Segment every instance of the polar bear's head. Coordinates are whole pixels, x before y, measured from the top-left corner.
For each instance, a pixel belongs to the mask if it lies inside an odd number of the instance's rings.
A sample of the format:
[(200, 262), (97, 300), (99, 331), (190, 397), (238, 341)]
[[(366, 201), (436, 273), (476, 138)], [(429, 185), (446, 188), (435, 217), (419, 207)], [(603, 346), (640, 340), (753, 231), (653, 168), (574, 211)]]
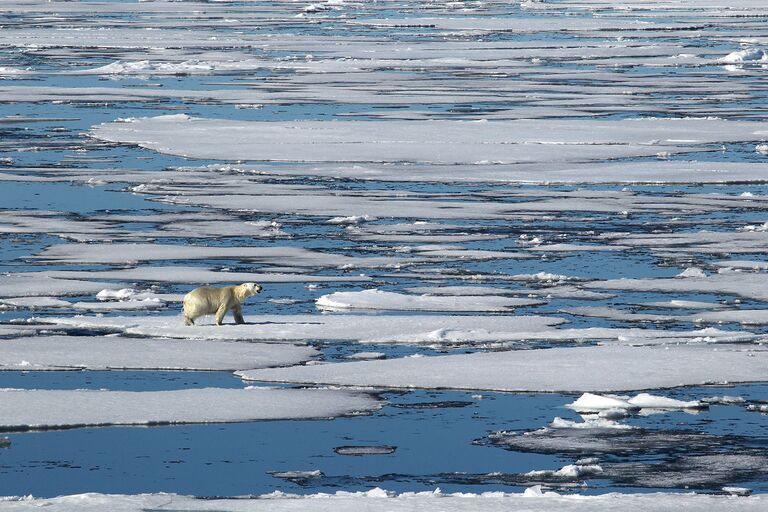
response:
[(249, 283), (244, 283), (240, 286), (243, 291), (245, 296), (251, 296), (261, 292), (262, 288), (259, 284), (251, 282)]

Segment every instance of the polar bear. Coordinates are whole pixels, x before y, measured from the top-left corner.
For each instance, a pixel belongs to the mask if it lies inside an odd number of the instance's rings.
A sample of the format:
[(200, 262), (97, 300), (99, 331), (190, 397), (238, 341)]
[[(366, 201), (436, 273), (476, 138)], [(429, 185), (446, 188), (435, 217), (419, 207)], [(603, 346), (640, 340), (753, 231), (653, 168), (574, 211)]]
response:
[(239, 285), (220, 288), (210, 287), (203, 287), (197, 288), (186, 294), (183, 299), (183, 315), (185, 325), (193, 325), (195, 319), (201, 316), (216, 313), (216, 325), (221, 325), (224, 317), (228, 310), (232, 310), (236, 324), (245, 324), (240, 305), (249, 297), (261, 292), (262, 287), (255, 283), (244, 283)]

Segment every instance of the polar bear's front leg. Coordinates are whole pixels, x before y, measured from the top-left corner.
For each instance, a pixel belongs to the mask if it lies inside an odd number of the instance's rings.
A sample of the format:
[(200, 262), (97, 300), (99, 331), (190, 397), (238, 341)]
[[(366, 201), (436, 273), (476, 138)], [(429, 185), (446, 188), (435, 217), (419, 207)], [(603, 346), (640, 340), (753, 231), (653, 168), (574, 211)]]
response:
[(238, 304), (232, 308), (233, 314), (235, 321), (236, 324), (244, 324), (245, 322), (244, 317), (243, 317), (241, 308)]
[(216, 312), (216, 324), (218, 325), (222, 325), (223, 319), (228, 309), (226, 304), (221, 304), (223, 305), (220, 305)]

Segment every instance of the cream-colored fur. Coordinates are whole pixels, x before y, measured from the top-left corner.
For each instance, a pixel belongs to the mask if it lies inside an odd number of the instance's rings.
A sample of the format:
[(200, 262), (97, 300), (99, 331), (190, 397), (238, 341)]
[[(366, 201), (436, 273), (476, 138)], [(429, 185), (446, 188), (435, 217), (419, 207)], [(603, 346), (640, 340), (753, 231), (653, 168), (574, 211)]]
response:
[(249, 297), (260, 292), (263, 288), (255, 283), (245, 283), (239, 285), (220, 288), (210, 287), (203, 287), (197, 288), (186, 294), (183, 300), (183, 313), (185, 325), (193, 325), (195, 319), (201, 316), (212, 314), (216, 314), (216, 324), (220, 326), (227, 311), (232, 310), (236, 324), (244, 324), (241, 308), (241, 304)]

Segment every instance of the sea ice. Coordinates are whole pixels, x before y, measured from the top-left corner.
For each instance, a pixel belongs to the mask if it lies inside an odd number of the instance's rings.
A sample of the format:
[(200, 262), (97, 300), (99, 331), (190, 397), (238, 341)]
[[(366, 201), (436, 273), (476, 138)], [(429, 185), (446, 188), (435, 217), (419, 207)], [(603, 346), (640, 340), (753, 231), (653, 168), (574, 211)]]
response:
[(759, 349), (749, 350), (689, 345), (656, 347), (602, 346), (464, 354), (415, 358), (407, 358), (237, 372), (245, 380), (394, 388), (438, 388), (510, 391), (575, 391), (592, 392), (663, 388), (719, 382), (749, 382), (762, 380), (768, 370), (768, 352)]
[(488, 295), (484, 296), (452, 296), (410, 295), (384, 291), (375, 289), (353, 292), (337, 292), (322, 296), (316, 300), (316, 307), (324, 310), (341, 311), (358, 309), (369, 310), (428, 311), (487, 312), (498, 312), (511, 311), (513, 307), (528, 306), (542, 304), (542, 301), (524, 298), (514, 298)]
[(0, 279), (0, 297), (7, 298), (40, 297), (52, 297), (95, 294), (107, 287), (117, 289), (121, 286), (82, 280), (68, 279), (59, 279), (33, 273), (4, 275)]
[(482, 327), (486, 335), (495, 339), (504, 339), (512, 333), (532, 333), (544, 331), (564, 321), (554, 317), (514, 315), (479, 316), (397, 315), (378, 316), (366, 315), (327, 315), (307, 314), (303, 315), (270, 315), (248, 316), (248, 324), (215, 326), (210, 320), (192, 328), (184, 326), (180, 316), (113, 316), (41, 317), (34, 319), (41, 323), (59, 326), (71, 326), (123, 332), (130, 335), (194, 339), (260, 341), (346, 340), (353, 341), (367, 340), (372, 335), (407, 340), (420, 334), (434, 332), (441, 329), (465, 332)]
[(87, 369), (92, 370), (117, 369), (208, 370), (234, 370), (298, 364), (320, 355), (314, 348), (287, 344), (242, 343), (163, 339), (129, 338), (110, 336), (38, 336), (4, 340), (0, 345), (0, 369), (15, 370)]
[(149, 149), (191, 158), (234, 160), (313, 162), (426, 162), (440, 164), (470, 164), (485, 160), (501, 163), (524, 163), (596, 160), (654, 155), (659, 152), (690, 152), (695, 144), (753, 141), (763, 140), (768, 131), (763, 123), (736, 122), (712, 119), (637, 119), (626, 121), (590, 121), (587, 129), (585, 121), (547, 120), (496, 122), (432, 121), (423, 123), (388, 121), (330, 121), (258, 122), (194, 118), (181, 114), (127, 120), (97, 125), (90, 131), (94, 137), (110, 142), (133, 143)]
[(754, 63), (759, 62), (768, 62), (768, 55), (764, 50), (757, 48), (751, 48), (742, 50), (735, 51), (727, 55), (720, 60), (721, 62), (729, 64)]
[(616, 409), (637, 409), (638, 407), (623, 399), (615, 397), (598, 395), (590, 393), (584, 393), (580, 398), (566, 406), (579, 412), (598, 412), (603, 410)]
[(4, 412), (0, 427), (6, 430), (47, 429), (115, 425), (148, 425), (190, 423), (216, 423), (264, 420), (326, 418), (375, 410), (381, 405), (378, 401), (363, 394), (329, 389), (283, 389), (255, 388), (239, 389), (205, 388), (187, 390), (142, 392), (91, 390), (24, 390), (10, 389), (0, 390), (0, 406)]
[(111, 495), (90, 493), (52, 498), (11, 497), (2, 503), (2, 508), (11, 512), (39, 511), (41, 507), (52, 512), (100, 512), (106, 510), (125, 512), (138, 512), (168, 508), (193, 512), (204, 512), (212, 509), (230, 512), (357, 512), (364, 508), (367, 512), (411, 512), (416, 509), (422, 512), (476, 512), (480, 509), (487, 512), (506, 512), (513, 510), (532, 512), (606, 512), (620, 510), (627, 512), (668, 512), (672, 510), (716, 510), (720, 512), (764, 512), (767, 500), (760, 494), (737, 499), (727, 496), (687, 493), (611, 493), (599, 495), (561, 495), (551, 492), (542, 492), (540, 486), (537, 492), (531, 492), (530, 488), (521, 494), (509, 494), (501, 492), (447, 494), (440, 492), (407, 492), (397, 495), (378, 488), (358, 492), (338, 491), (334, 494), (291, 495), (277, 492), (254, 499), (203, 499), (166, 493), (130, 495)]

